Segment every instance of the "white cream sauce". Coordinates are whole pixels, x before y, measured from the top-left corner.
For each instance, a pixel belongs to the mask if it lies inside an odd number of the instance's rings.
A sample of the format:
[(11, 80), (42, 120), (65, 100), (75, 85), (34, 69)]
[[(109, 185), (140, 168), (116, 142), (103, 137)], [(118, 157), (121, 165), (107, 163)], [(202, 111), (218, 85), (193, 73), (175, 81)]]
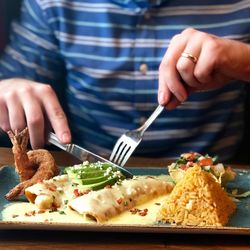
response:
[[(76, 224), (96, 223), (96, 221), (81, 213), (81, 211), (75, 212), (69, 206), (70, 201), (77, 200), (82, 197), (76, 197), (74, 191), (76, 188), (68, 177), (67, 175), (61, 175), (44, 182), (33, 185), (27, 189), (32, 194), (36, 194), (36, 199), (32, 202), (11, 202), (2, 212), (3, 221), (30, 222), (37, 222), (78, 223)], [(118, 216), (116, 212), (111, 216), (107, 216), (106, 220), (99, 220), (104, 224), (151, 224), (155, 222), (157, 213), (163, 201), (171, 190), (171, 184), (166, 180), (166, 176), (157, 176), (159, 183), (154, 178), (138, 177), (134, 180), (129, 181), (125, 180), (123, 185), (116, 187), (117, 191), (113, 192), (119, 199), (122, 193), (125, 197), (132, 197), (136, 202), (131, 206), (126, 209), (121, 209)], [(51, 208), (48, 197), (53, 197), (53, 204), (57, 203), (58, 205), (56, 210)], [(101, 203), (97, 203), (94, 207), (98, 206), (102, 207)], [(104, 200), (106, 200), (108, 196), (104, 196)], [(111, 201), (106, 203), (110, 206)], [(99, 195), (94, 195), (95, 197), (99, 197)], [(102, 208), (99, 212), (103, 212)], [(79, 190), (82, 192), (85, 190)], [(46, 202), (48, 206), (46, 208)], [(88, 195), (93, 196), (89, 193)], [(83, 205), (81, 205), (80, 210)]]
[[(96, 222), (77, 213), (66, 206), (61, 208), (54, 212), (50, 212), (50, 210), (42, 210), (38, 209), (36, 205), (28, 202), (14, 202), (6, 207), (2, 212), (3, 221), (24, 222), (47, 222), (54, 223), (52, 222), (61, 223), (65, 223), (88, 224), (96, 224)], [(125, 211), (118, 215), (102, 223), (105, 224), (152, 224), (156, 222), (156, 215), (161, 205), (168, 195), (164, 195), (144, 203), (140, 205), (135, 207), (139, 210), (144, 211), (144, 209), (147, 209), (147, 213), (143, 216), (138, 213), (133, 214), (129, 211)], [(46, 211), (43, 213), (39, 213), (39, 211)]]
[(146, 202), (162, 195), (170, 193), (173, 187), (172, 184), (163, 179), (152, 177), (143, 176), (139, 176), (133, 179), (125, 180), (118, 185), (116, 184), (110, 188), (106, 188), (96, 191), (89, 192), (88, 194), (80, 196), (74, 199), (69, 202), (69, 206), (80, 214), (92, 216), (99, 222), (103, 222), (123, 212), (124, 211), (132, 209), (136, 206)]

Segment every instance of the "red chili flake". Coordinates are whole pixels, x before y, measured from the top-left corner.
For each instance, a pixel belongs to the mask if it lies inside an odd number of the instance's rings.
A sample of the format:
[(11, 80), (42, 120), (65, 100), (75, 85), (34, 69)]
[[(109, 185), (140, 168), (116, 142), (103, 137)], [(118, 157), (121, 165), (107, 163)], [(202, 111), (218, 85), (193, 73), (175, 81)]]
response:
[(118, 198), (116, 201), (119, 205), (123, 202), (123, 199), (122, 198)]
[(37, 214), (41, 214), (47, 212), (44, 210), (38, 210)]
[(74, 191), (73, 191), (75, 196), (77, 197), (80, 196), (80, 193), (78, 189), (74, 189)]
[(81, 195), (89, 194), (88, 193), (92, 190), (87, 190), (83, 192), (82, 191)]
[(49, 220), (47, 219), (45, 219), (44, 222), (49, 222)]
[(105, 188), (111, 189), (113, 187), (110, 185), (106, 185)]
[(35, 210), (27, 212), (26, 211), (25, 216), (33, 216), (37, 213), (36, 212)]
[(139, 210), (140, 209), (134, 208), (132, 209), (130, 209), (131, 214), (136, 214)]
[(145, 210), (141, 210), (139, 213), (140, 216), (146, 216), (148, 212), (148, 209), (143, 209)]

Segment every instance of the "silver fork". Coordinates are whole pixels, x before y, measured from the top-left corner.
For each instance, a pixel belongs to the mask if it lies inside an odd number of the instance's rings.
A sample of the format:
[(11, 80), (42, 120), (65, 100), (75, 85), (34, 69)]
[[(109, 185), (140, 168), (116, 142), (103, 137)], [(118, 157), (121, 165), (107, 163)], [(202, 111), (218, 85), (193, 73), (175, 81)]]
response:
[(113, 149), (109, 160), (116, 164), (120, 166), (124, 166), (135, 149), (139, 144), (143, 138), (144, 133), (149, 126), (150, 126), (163, 110), (165, 106), (159, 105), (158, 106), (155, 110), (142, 126), (134, 130), (131, 130), (124, 133), (117, 141)]

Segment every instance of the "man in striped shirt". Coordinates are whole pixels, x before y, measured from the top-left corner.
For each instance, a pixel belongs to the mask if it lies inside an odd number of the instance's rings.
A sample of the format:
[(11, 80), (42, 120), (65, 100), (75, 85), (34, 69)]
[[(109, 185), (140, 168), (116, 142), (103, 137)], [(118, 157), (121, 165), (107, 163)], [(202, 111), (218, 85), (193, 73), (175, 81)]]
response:
[[(0, 126), (3, 130), (14, 129), (21, 129), (27, 125), (30, 131), (31, 143), (34, 148), (43, 147), (45, 140), (45, 132), (52, 126), (59, 138), (66, 143), (70, 140), (98, 153), (109, 154), (117, 138), (125, 131), (140, 126), (160, 102), (168, 107), (150, 127), (135, 154), (151, 157), (162, 156), (173, 158), (186, 151), (196, 151), (203, 153), (217, 154), (223, 159), (232, 157), (241, 139), (243, 128), (244, 81), (250, 82), (250, 4), (249, 0), (215, 0), (206, 1), (192, 0), (188, 1), (162, 0), (70, 0), (24, 0), (20, 20), (14, 24), (10, 44), (6, 49), (0, 62)], [(65, 115), (57, 98), (63, 96)]]

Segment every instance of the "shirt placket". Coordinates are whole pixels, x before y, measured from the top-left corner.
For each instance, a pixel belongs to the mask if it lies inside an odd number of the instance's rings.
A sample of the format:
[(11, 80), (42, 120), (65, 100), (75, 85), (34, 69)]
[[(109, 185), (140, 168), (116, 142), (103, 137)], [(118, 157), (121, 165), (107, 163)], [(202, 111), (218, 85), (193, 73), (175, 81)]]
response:
[[(147, 8), (141, 11), (138, 15), (138, 20), (136, 26), (135, 33), (135, 37), (134, 52), (137, 59), (134, 63), (134, 70), (136, 73), (135, 82), (134, 84), (135, 92), (138, 90), (147, 89), (149, 86), (149, 81), (151, 81), (146, 78), (152, 69), (148, 60), (149, 57), (152, 57), (155, 49), (152, 47), (141, 50), (137, 48), (141, 45), (137, 43), (141, 43), (141, 39), (149, 37), (147, 35), (148, 32), (150, 32), (151, 37), (154, 31), (148, 31), (146, 27), (144, 26), (150, 23), (151, 19), (150, 9)], [(149, 101), (149, 96), (137, 93), (134, 97), (134, 101), (135, 109), (139, 111), (134, 121), (137, 125), (141, 125), (146, 121), (147, 115), (145, 111), (143, 106)]]

